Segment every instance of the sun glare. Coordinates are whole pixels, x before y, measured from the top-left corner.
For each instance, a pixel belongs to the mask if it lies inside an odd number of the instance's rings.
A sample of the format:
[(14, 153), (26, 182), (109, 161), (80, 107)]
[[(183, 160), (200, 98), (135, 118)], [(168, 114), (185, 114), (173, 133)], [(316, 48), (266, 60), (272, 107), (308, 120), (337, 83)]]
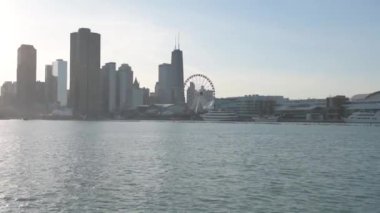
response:
[[(10, 61), (14, 61), (16, 56), (15, 49), (17, 46), (16, 41), (16, 37), (17, 33), (15, 29), (16, 29), (17, 16), (15, 15), (14, 4), (10, 1), (0, 1), (0, 24), (1, 28), (0, 39), (0, 44), (3, 48), (0, 48), (0, 56), (1, 60), (7, 63)], [(13, 79), (14, 77), (9, 70), (4, 70), (6, 71), (0, 74), (0, 79), (3, 80), (8, 79)]]

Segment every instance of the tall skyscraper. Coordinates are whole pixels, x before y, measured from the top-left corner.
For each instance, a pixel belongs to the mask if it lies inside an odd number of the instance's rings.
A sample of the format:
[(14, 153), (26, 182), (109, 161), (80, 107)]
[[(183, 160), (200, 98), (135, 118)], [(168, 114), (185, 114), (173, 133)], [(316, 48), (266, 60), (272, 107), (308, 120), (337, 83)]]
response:
[(175, 104), (183, 104), (185, 103), (184, 92), (184, 83), (183, 56), (182, 52), (179, 48), (179, 43), (177, 48), (172, 52), (171, 63), (173, 71), (173, 80), (174, 93), (173, 91), (174, 100), (173, 100)]
[(61, 59), (57, 59), (57, 60), (53, 62), (53, 75), (56, 77), (57, 81), (57, 85), (56, 90), (57, 92), (56, 97), (57, 95), (57, 100), (60, 104), (60, 106), (67, 106), (67, 62)]
[(158, 90), (158, 94), (159, 102), (163, 104), (170, 104), (174, 103), (174, 77), (175, 77), (173, 72), (172, 65), (170, 64), (165, 63), (159, 65), (159, 75)]
[(36, 82), (36, 49), (31, 45), (27, 45), (23, 44), (18, 48), (17, 69), (17, 97), (19, 106), (22, 108), (25, 113), (35, 102)]
[(165, 104), (185, 104), (184, 89), (183, 64), (183, 55), (181, 50), (176, 46), (171, 57), (171, 64), (166, 63), (159, 65), (159, 75), (158, 88), (158, 92), (156, 91), (158, 96), (159, 102)]
[(45, 65), (45, 102), (49, 105), (54, 104), (57, 100), (57, 77), (53, 75), (53, 66), (51, 65)]
[(107, 113), (112, 113), (116, 112), (117, 108), (117, 80), (116, 63), (112, 62), (108, 63), (106, 63), (102, 68), (102, 82), (103, 110)]
[(121, 111), (129, 108), (132, 106), (132, 102), (133, 96), (132, 98), (133, 92), (133, 72), (131, 68), (128, 64), (123, 64), (119, 67), (118, 72), (118, 84), (119, 104), (119, 108)]
[(73, 110), (74, 116), (97, 117), (101, 111), (101, 105), (100, 70), (100, 38), (101, 40), (100, 34), (91, 32), (90, 29), (84, 28), (80, 28), (78, 32), (72, 32), (70, 40), (71, 44), (70, 49), (70, 94), (71, 106)]

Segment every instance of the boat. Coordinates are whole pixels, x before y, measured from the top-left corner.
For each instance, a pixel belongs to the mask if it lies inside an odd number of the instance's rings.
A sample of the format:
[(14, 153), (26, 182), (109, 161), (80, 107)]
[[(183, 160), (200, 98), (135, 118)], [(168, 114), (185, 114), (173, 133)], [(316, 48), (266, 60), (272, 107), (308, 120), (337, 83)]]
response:
[(343, 120), (347, 123), (380, 123), (380, 111), (376, 112), (355, 112), (347, 118), (346, 118)]
[(199, 116), (205, 121), (234, 121), (238, 120), (238, 118), (237, 114), (233, 112), (221, 111), (215, 111), (213, 110)]

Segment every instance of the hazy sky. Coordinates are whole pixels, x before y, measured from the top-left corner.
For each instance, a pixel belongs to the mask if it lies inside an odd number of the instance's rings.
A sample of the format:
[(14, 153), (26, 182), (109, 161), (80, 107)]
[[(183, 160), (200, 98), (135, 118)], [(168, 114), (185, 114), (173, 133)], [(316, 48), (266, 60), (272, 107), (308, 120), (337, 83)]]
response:
[(324, 97), (341, 94), (351, 96), (358, 93), (367, 93), (380, 90), (380, 0), (374, 0), (233, 0), (59, 0), (0, 0), (0, 56), (1, 62), (0, 83), (7, 80), (16, 80), (16, 71), (17, 49), (21, 44), (33, 44), (37, 50), (37, 79), (44, 80), (44, 66), (59, 58), (69, 61), (69, 34), (81, 27), (87, 27), (102, 35), (102, 64), (113, 61), (118, 64), (127, 63), (131, 65), (141, 85), (153, 89), (158, 77), (158, 64), (170, 61), (170, 54), (174, 47), (174, 36), (180, 31), (181, 48), (184, 52), (184, 77), (197, 73), (205, 74), (214, 82), (217, 96), (221, 97), (251, 94), (272, 95), (282, 95), (292, 98)]

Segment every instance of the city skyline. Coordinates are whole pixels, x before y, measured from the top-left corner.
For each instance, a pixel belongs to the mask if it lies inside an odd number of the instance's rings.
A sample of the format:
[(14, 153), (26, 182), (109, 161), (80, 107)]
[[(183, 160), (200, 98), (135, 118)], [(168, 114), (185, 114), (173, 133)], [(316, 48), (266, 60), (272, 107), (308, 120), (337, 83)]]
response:
[[(167, 52), (174, 47), (174, 37), (181, 32), (181, 47), (184, 51), (184, 78), (196, 73), (203, 73), (213, 80), (219, 97), (236, 96), (249, 94), (282, 95), (292, 98), (322, 98), (341, 94), (349, 96), (360, 93), (369, 93), (379, 90), (378, 84), (380, 63), (376, 58), (380, 53), (380, 43), (376, 38), (380, 30), (378, 25), (380, 16), (376, 12), (380, 5), (375, 1), (350, 1), (348, 5), (340, 1), (327, 2), (299, 1), (288, 1), (272, 4), (261, 1), (240, 1), (236, 3), (221, 1), (214, 5), (215, 1), (195, 1), (187, 2), (181, 7), (173, 1), (146, 1), (138, 2), (122, 1), (100, 2), (89, 5), (89, 1), (81, 1), (76, 9), (58, 1), (53, 5), (46, 1), (31, 2), (23, 1), (3, 1), (1, 5), (2, 23), (5, 28), (1, 41), (3, 46), (0, 55), (4, 61), (4, 70), (0, 76), (0, 82), (16, 79), (16, 64), (15, 50), (22, 44), (32, 44), (37, 50), (37, 80), (44, 80), (44, 66), (59, 58), (69, 61), (69, 33), (81, 27), (87, 27), (102, 35), (101, 66), (107, 62), (128, 63), (133, 69), (140, 82), (153, 90), (157, 77), (158, 65), (165, 61), (170, 61)], [(206, 16), (204, 7), (210, 10)], [(339, 16), (333, 14), (340, 10)], [(80, 15), (82, 20), (76, 20)]]

